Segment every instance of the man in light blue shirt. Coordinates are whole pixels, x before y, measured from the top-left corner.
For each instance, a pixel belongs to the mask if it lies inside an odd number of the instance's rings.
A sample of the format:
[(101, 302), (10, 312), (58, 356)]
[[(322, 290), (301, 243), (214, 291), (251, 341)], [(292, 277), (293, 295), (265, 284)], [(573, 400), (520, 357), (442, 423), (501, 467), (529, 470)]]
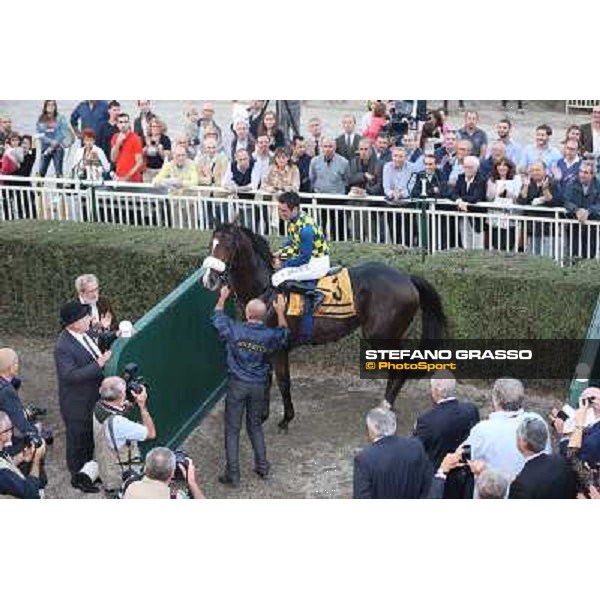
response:
[(392, 150), (392, 160), (384, 165), (383, 172), (383, 183), (384, 193), (387, 200), (392, 202), (397, 205), (403, 200), (408, 200), (410, 196), (409, 184), (411, 183), (411, 178), (414, 172), (414, 165), (406, 160), (406, 150), (402, 147), (394, 147)]
[[(507, 477), (509, 481), (513, 480), (522, 469), (526, 460), (517, 447), (517, 429), (525, 417), (539, 418), (547, 426), (540, 415), (535, 413), (525, 412), (523, 408), (523, 403), (525, 396), (523, 385), (519, 380), (506, 378), (495, 381), (492, 391), (492, 399), (494, 410), (486, 421), (482, 421), (473, 427), (464, 445), (470, 445), (472, 460), (483, 461), (487, 467), (497, 470)], [(544, 452), (551, 453), (550, 435)]]
[(526, 173), (529, 166), (532, 164), (540, 161), (544, 163), (546, 167), (547, 174), (550, 175), (553, 167), (562, 157), (561, 153), (556, 149), (549, 145), (549, 141), (552, 134), (552, 130), (550, 126), (546, 125), (540, 125), (536, 130), (535, 141), (535, 145), (527, 146), (523, 153), (519, 167), (520, 172)]
[[(402, 147), (393, 147), (392, 152), (392, 160), (384, 165), (382, 178), (385, 198), (392, 205), (400, 207), (407, 204), (410, 199), (410, 194), (415, 178), (414, 164), (407, 161), (406, 149)], [(393, 242), (411, 248), (415, 243), (417, 232), (415, 220), (411, 214), (404, 210), (398, 210), (396, 214), (388, 213), (387, 218), (390, 234)]]
[(100, 399), (94, 408), (93, 421), (95, 456), (103, 487), (107, 496), (114, 497), (118, 492), (124, 476), (128, 471), (141, 469), (140, 451), (137, 445), (141, 441), (151, 440), (156, 437), (156, 427), (147, 407), (147, 391), (143, 385), (134, 384), (131, 389), (132, 400), (139, 408), (142, 424), (128, 419), (128, 412), (132, 405), (129, 401), (126, 382), (120, 377), (111, 376), (104, 379), (100, 388)]
[(498, 136), (497, 141), (503, 141), (505, 148), (505, 154), (515, 165), (519, 165), (521, 157), (521, 148), (511, 137), (512, 124), (509, 119), (503, 118), (498, 123), (496, 127), (497, 135)]

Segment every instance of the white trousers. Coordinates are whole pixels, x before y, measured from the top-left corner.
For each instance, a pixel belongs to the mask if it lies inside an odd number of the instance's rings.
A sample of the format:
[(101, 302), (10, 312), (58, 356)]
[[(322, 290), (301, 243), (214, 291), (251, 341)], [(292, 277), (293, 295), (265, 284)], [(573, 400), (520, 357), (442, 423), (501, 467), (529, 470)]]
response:
[(296, 281), (316, 280), (325, 276), (330, 269), (330, 257), (326, 255), (321, 257), (313, 258), (306, 264), (296, 267), (287, 267), (280, 270), (273, 274), (272, 279), (273, 286), (277, 287), (282, 283), (289, 280)]

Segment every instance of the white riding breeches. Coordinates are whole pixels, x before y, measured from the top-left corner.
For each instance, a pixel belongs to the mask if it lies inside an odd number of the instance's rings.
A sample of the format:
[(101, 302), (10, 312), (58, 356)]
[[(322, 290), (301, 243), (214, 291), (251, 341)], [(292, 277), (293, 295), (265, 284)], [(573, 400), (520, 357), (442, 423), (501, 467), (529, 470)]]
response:
[(289, 280), (296, 281), (318, 280), (326, 275), (330, 269), (330, 257), (327, 255), (321, 257), (313, 258), (306, 264), (295, 267), (287, 267), (280, 270), (273, 274), (272, 279), (272, 283), (274, 287), (278, 287), (282, 283)]

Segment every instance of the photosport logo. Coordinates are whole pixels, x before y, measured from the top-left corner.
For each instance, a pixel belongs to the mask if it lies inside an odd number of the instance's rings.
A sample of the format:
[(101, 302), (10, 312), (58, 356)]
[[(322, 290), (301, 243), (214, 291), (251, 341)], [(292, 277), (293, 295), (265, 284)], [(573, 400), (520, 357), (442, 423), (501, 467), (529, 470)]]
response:
[(418, 340), (372, 340), (368, 342), (361, 340), (360, 373), (362, 378), (385, 379), (391, 376), (407, 378), (415, 378), (433, 374), (437, 371), (448, 370), (457, 378), (485, 379), (509, 376), (521, 379), (571, 379), (579, 362), (583, 340), (429, 340), (424, 344)]

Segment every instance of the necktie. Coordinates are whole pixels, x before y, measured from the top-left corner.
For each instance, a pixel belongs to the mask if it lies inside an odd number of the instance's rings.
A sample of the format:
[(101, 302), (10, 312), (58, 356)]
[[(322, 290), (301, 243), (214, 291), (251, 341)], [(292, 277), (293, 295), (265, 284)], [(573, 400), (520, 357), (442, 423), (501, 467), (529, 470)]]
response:
[(352, 143), (351, 142), (351, 136), (349, 135), (347, 135), (347, 144), (348, 150), (351, 150)]
[(319, 155), (319, 141), (317, 140), (315, 140), (315, 156)]
[(84, 334), (82, 337), (85, 345), (94, 358), (97, 359), (100, 355), (96, 350), (91, 342), (88, 338), (87, 335)]

